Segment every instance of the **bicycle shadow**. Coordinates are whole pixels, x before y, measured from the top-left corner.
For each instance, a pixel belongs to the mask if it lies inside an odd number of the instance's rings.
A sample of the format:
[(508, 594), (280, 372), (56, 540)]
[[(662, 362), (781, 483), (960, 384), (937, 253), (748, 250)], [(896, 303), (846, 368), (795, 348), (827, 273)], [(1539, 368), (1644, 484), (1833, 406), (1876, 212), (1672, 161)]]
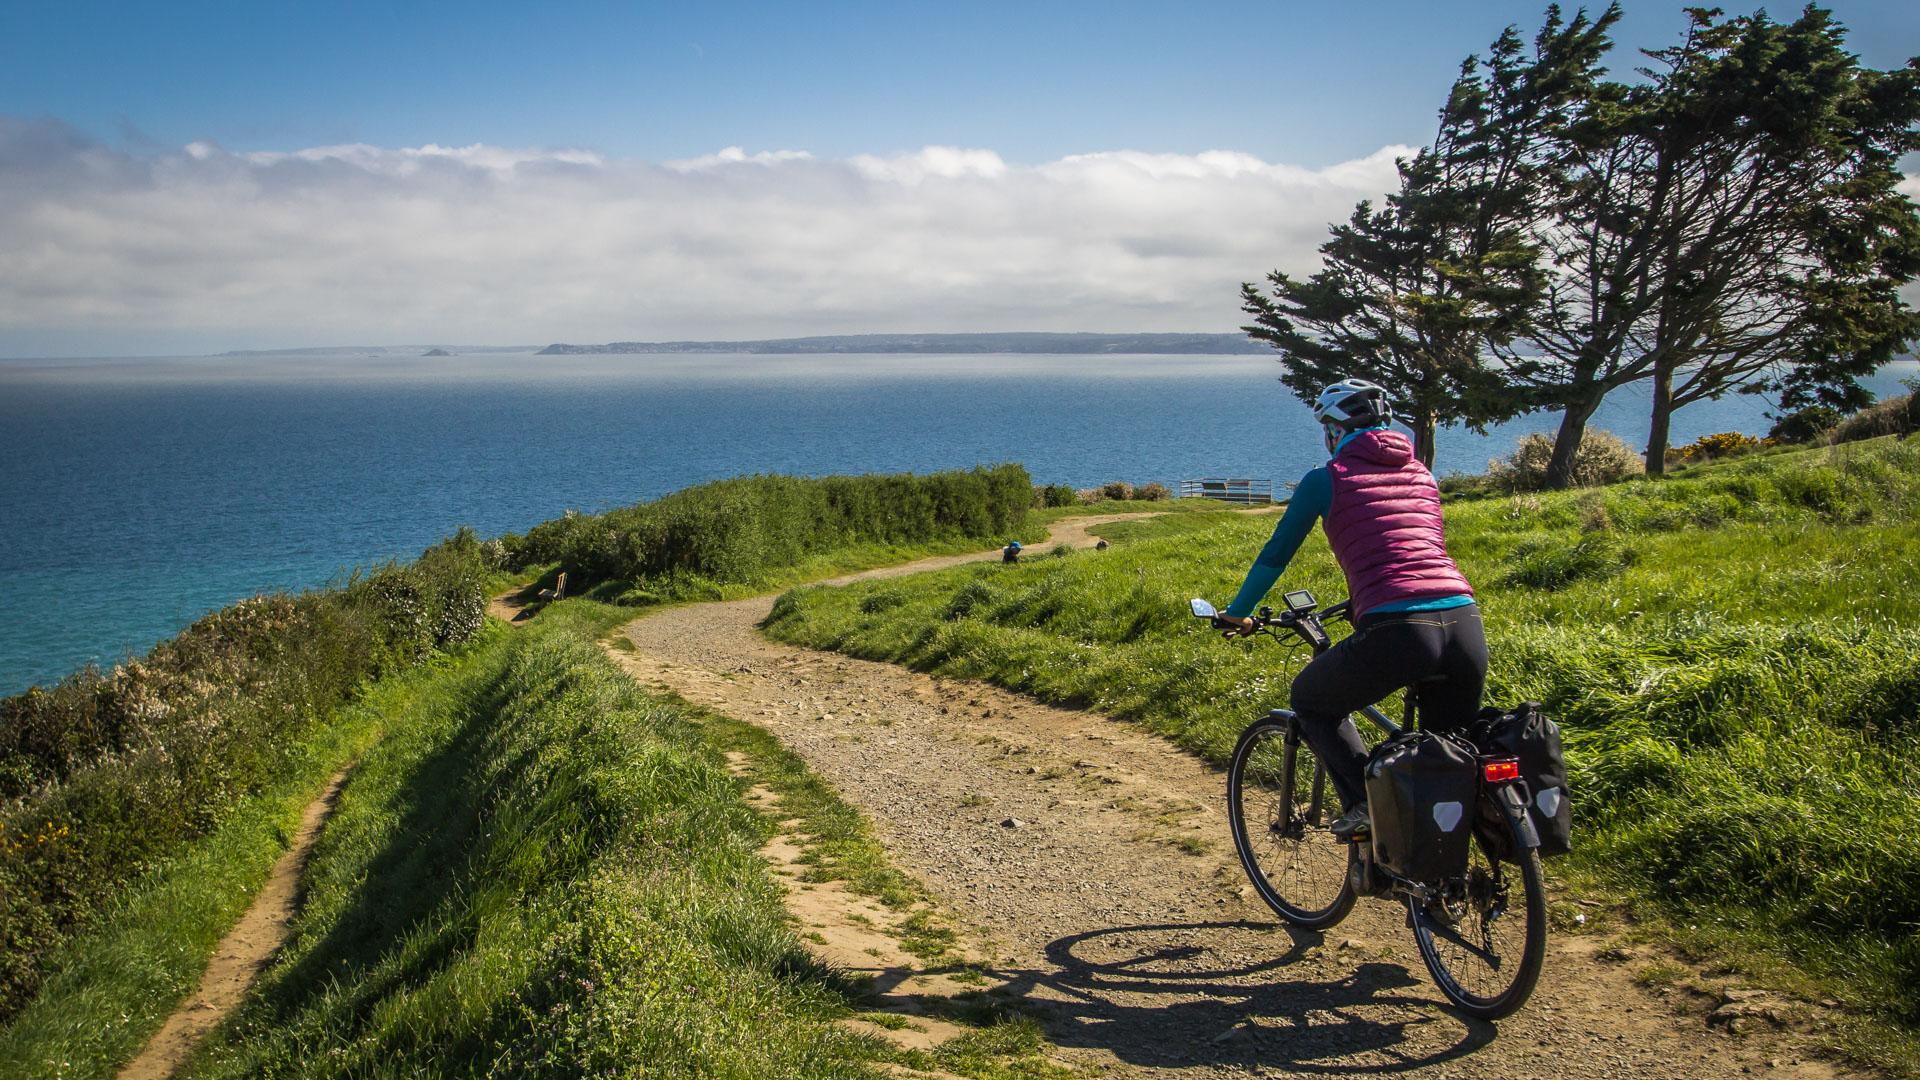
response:
[[(1393, 962), (1366, 961), (1332, 979), (1298, 968), (1325, 936), (1315, 931), (1244, 921), (1123, 925), (1059, 937), (1046, 946), (1052, 971), (996, 970), (1007, 991), (1036, 1006), (1057, 1045), (1104, 1049), (1130, 1064), (1159, 1067), (1272, 1065), (1303, 1073), (1395, 1073), (1460, 1059), (1493, 1042), (1495, 1026), (1438, 1010), (1433, 999), (1397, 992), (1424, 984), (1424, 978)], [(1289, 946), (1277, 956), (1231, 964), (1208, 962), (1209, 947), (1192, 942), (1196, 936), (1240, 929), (1261, 932), (1262, 944), (1284, 934)], [(1354, 1055), (1388, 1056), (1386, 1062), (1356, 1063)]]

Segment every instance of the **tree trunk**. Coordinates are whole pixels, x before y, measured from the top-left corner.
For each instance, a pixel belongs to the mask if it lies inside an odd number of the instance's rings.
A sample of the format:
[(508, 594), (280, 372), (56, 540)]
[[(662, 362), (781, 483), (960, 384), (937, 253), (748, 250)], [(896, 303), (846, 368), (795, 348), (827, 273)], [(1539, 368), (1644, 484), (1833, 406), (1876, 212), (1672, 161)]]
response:
[(1658, 478), (1664, 476), (1666, 452), (1668, 447), (1672, 409), (1672, 385), (1674, 373), (1671, 365), (1662, 362), (1656, 364), (1653, 386), (1653, 398), (1650, 431), (1645, 454), (1645, 471), (1648, 476)]
[(1414, 455), (1421, 463), (1431, 471), (1435, 459), (1436, 441), (1436, 424), (1434, 412), (1430, 409), (1415, 408), (1407, 422), (1414, 435)]
[(1554, 490), (1564, 489), (1573, 485), (1577, 455), (1584, 437), (1585, 425), (1597, 409), (1604, 396), (1604, 389), (1596, 384), (1589, 390), (1590, 398), (1568, 402), (1555, 440), (1553, 452), (1544, 481), (1544, 487)]

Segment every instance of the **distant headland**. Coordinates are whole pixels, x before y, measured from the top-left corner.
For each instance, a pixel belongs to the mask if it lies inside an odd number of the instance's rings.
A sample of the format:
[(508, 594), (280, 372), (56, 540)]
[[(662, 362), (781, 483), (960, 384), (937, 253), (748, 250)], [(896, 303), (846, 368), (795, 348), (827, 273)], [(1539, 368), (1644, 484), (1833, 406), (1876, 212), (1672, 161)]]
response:
[(555, 343), (539, 351), (541, 355), (678, 353), (757, 354), (891, 353), (956, 354), (1016, 353), (1039, 354), (1258, 354), (1270, 352), (1268, 346), (1236, 333), (1164, 333), (1118, 334), (1022, 332), (1012, 333), (896, 334), (843, 335), (739, 341), (616, 342), (593, 345)]

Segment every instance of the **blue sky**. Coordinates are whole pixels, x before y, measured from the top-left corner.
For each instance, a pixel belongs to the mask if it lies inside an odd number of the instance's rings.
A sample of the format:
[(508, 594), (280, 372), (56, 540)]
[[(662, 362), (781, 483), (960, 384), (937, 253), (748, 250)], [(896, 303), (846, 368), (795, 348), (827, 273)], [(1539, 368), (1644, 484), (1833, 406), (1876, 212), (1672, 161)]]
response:
[[(1310, 166), (1356, 158), (1389, 143), (1424, 143), (1440, 96), (1464, 54), (1481, 49), (1506, 23), (1535, 28), (1546, 5), (1529, 0), (1456, 3), (880, 3), (540, 4), (475, 0), (463, 3), (7, 3), (0, 43), (0, 113), (61, 118), (99, 137), (172, 146), (209, 138), (235, 150), (290, 149), (329, 143), (562, 146), (651, 159), (688, 157), (736, 144), (750, 150), (801, 149), (832, 157), (913, 150), (928, 144), (991, 147), (1011, 162), (1039, 162), (1078, 152), (1125, 149), (1186, 153), (1225, 148)], [(1920, 11), (1911, 2), (1835, 2), (1865, 62), (1886, 68), (1920, 52)], [(1666, 44), (1682, 24), (1679, 3), (1635, 0), (1618, 38), (1623, 45)]]
[[(1394, 158), (1431, 139), (1435, 111), (1460, 62), (1514, 22), (1530, 35), (1546, 5), (1498, 0), (1463, 3), (585, 4), (247, 3), (0, 3), (0, 355), (151, 354), (357, 343), (526, 343), (867, 332), (999, 330), (1231, 330), (1241, 322), (1236, 287), (1274, 268), (1310, 273), (1327, 224), (1394, 185)], [(1865, 63), (1889, 68), (1920, 52), (1920, 21), (1912, 2), (1835, 2)], [(1681, 7), (1635, 1), (1617, 34), (1616, 67), (1678, 37)]]

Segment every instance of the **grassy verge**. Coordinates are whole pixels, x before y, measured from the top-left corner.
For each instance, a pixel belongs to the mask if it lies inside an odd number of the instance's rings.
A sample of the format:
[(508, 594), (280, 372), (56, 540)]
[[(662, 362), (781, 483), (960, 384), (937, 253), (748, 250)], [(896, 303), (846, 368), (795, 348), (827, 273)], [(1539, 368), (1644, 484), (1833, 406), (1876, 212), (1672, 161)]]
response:
[(53, 975), (41, 986), (39, 994), (0, 1031), (0, 1075), (21, 1080), (58, 1077), (76, 1079), (113, 1076), (144, 1047), (177, 1005), (195, 989), (216, 946), (249, 905), (295, 834), (304, 807), (319, 795), (330, 777), (364, 752), (380, 734), (380, 718), (438, 675), (434, 670), (419, 669), (383, 682), (359, 704), (295, 742), (287, 756), (291, 766), (273, 785), (234, 809), (217, 831), (149, 869), (100, 914), (91, 932), (71, 940), (49, 959)]
[(479, 541), (464, 530), (405, 566), (389, 565), (321, 590), (256, 596), (212, 613), (137, 659), (104, 673), (89, 667), (53, 687), (36, 687), (0, 702), (0, 1024), (31, 1003), (46, 980), (62, 976), (57, 957), (68, 944), (84, 941), (141, 876), (218, 832), (231, 816), (306, 767), (301, 747), (322, 739), (338, 711), (381, 677), (413, 666), (468, 638), (483, 625), (485, 564)]
[[(1798, 978), (1842, 1000), (1857, 1020), (1844, 1037), (1854, 1054), (1913, 1076), (1920, 997), (1920, 803), (1913, 762), (1920, 753), (1920, 571), (1912, 552), (1920, 549), (1920, 441), (1881, 441), (1696, 467), (1678, 479), (1548, 495), (1457, 500), (1448, 505), (1449, 543), (1479, 593), (1494, 649), (1493, 696), (1544, 700), (1567, 725), (1582, 849), (1563, 870), (1637, 899), (1641, 915), (1668, 921), (1681, 940), (1791, 967)], [(768, 628), (779, 639), (996, 682), (1053, 702), (1093, 707), (1137, 721), (1218, 762), (1248, 717), (1281, 702), (1305, 655), (1221, 642), (1185, 616), (1187, 596), (1230, 597), (1272, 525), (1270, 520), (1224, 517), (1121, 522), (1095, 531), (1128, 539), (1113, 550), (1008, 567), (992, 564), (836, 589), (798, 589), (779, 600)], [(1329, 602), (1345, 593), (1329, 551), (1316, 535), (1287, 574), (1287, 588), (1309, 587)]]
[[(900, 1051), (833, 1023), (859, 1008), (859, 990), (813, 961), (793, 935), (778, 885), (757, 853), (766, 833), (707, 730), (673, 702), (645, 694), (604, 655), (595, 640), (627, 612), (583, 601), (554, 606), (521, 630), (500, 633), (408, 694), (379, 701), (383, 740), (363, 756), (308, 869), (307, 900), (293, 937), (240, 1012), (191, 1062), (184, 1076), (642, 1075), (721, 1077), (871, 1077)], [(786, 787), (808, 786), (788, 764)]]

